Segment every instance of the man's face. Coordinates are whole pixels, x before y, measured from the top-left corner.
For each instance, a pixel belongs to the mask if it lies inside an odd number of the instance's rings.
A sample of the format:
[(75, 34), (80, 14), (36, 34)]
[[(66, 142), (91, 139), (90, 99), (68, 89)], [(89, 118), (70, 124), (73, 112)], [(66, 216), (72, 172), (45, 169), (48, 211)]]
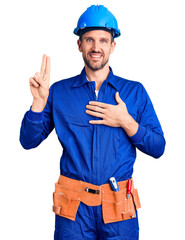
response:
[(110, 33), (103, 30), (93, 30), (82, 35), (82, 41), (78, 40), (78, 44), (79, 50), (82, 54), (84, 61), (87, 67), (88, 67), (92, 70), (95, 71), (102, 69), (106, 64), (108, 64), (110, 54), (112, 53), (115, 47), (116, 43), (114, 42), (111, 43), (111, 35)]

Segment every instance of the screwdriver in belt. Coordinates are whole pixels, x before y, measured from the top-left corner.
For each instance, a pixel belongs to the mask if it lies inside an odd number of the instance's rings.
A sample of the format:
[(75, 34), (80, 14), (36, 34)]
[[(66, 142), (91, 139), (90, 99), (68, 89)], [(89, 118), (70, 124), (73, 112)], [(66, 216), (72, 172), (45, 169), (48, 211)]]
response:
[(128, 180), (127, 191), (127, 198), (129, 198), (131, 193), (132, 185), (132, 179), (130, 179)]
[(112, 177), (109, 179), (110, 185), (113, 191), (118, 192), (119, 190), (119, 186), (115, 178), (116, 177)]

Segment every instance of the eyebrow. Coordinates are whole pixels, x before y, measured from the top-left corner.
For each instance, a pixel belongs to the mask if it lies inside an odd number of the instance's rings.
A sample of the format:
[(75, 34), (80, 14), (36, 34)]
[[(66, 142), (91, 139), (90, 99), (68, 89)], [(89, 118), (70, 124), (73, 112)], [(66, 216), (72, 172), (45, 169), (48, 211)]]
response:
[(93, 38), (89, 36), (90, 37), (86, 36), (88, 37), (83, 37), (83, 39), (88, 39), (86, 38), (90, 39), (88, 38), (92, 39), (93, 39)]
[[(98, 40), (104, 40), (109, 41), (111, 40), (105, 37), (102, 37)], [(83, 39), (90, 39), (94, 40), (94, 38), (89, 36), (90, 37), (86, 36), (88, 37), (84, 37)]]

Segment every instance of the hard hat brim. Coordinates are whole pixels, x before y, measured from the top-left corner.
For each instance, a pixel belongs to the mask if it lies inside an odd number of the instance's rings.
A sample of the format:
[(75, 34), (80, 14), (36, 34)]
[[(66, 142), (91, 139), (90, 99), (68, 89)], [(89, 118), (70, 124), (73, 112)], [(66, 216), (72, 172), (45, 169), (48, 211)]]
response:
[(73, 33), (78, 36), (82, 36), (84, 33), (95, 30), (103, 30), (108, 32), (115, 38), (120, 36), (122, 34), (116, 30), (111, 28), (101, 27), (85, 27), (87, 28), (78, 29), (80, 28), (75, 28)]
[(109, 32), (113, 37), (114, 35), (114, 33), (112, 29), (110, 29), (103, 27), (86, 27), (88, 28), (79, 29), (79, 33), (78, 31), (79, 36), (81, 36), (86, 33), (90, 31), (97, 30), (101, 30)]

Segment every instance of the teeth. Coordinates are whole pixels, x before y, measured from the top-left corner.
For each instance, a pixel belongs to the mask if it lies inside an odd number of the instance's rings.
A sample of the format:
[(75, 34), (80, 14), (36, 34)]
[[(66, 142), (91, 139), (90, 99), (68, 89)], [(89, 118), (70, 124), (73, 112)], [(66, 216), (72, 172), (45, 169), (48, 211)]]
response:
[(97, 58), (101, 57), (101, 55), (89, 55), (92, 57)]

